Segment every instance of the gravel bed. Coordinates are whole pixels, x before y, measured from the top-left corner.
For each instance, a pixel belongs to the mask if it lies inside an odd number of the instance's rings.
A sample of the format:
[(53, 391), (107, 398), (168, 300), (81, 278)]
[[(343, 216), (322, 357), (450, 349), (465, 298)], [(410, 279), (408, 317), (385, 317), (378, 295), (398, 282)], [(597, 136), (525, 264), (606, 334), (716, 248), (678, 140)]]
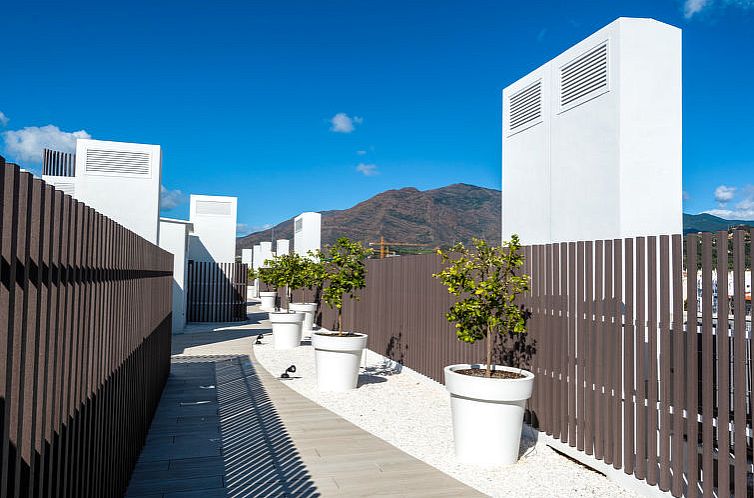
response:
[(253, 346), (258, 363), (276, 377), (292, 364), (298, 369), (291, 379), (284, 381), (289, 387), (365, 430), (481, 492), (493, 496), (538, 497), (576, 497), (591, 496), (630, 497), (637, 496), (597, 473), (557, 453), (545, 445), (535, 445), (534, 430), (525, 427), (521, 448), (521, 458), (517, 464), (505, 467), (488, 468), (458, 462), (454, 455), (449, 396), (443, 385), (368, 350), (364, 356), (358, 389), (347, 393), (327, 393), (317, 391), (313, 348), (308, 345), (291, 350), (277, 351), (272, 348), (272, 335), (265, 335), (262, 345)]

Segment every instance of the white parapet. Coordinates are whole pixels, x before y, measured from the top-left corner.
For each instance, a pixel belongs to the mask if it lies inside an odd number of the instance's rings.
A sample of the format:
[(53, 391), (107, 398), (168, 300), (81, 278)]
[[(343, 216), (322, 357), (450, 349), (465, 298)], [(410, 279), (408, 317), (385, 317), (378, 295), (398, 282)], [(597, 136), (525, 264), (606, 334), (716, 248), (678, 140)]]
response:
[(247, 265), (249, 268), (252, 267), (253, 254), (253, 250), (251, 249), (242, 249), (241, 254), (241, 261), (242, 263)]
[(290, 253), (290, 241), (287, 239), (278, 239), (276, 242), (276, 255), (286, 255)]
[(200, 261), (231, 262), (235, 261), (236, 247), (237, 209), (237, 197), (197, 195), (192, 194), (190, 198), (190, 220), (194, 227), (194, 234), (197, 238), (192, 240), (189, 259)]
[(321, 214), (314, 212), (303, 212), (294, 219), (294, 252), (303, 256), (307, 255), (308, 251), (315, 251), (321, 249)]
[(272, 242), (260, 242), (260, 262), (259, 266), (262, 267), (266, 266), (264, 261), (271, 260), (274, 256), (272, 249)]
[(252, 249), (252, 265), (255, 270), (259, 269), (262, 265), (263, 260), (262, 262), (261, 244), (255, 244)]
[(503, 182), (502, 230), (504, 239), (517, 232), (525, 244), (618, 238), (682, 232), (682, 104), (681, 29), (651, 19), (619, 18), (503, 90)]

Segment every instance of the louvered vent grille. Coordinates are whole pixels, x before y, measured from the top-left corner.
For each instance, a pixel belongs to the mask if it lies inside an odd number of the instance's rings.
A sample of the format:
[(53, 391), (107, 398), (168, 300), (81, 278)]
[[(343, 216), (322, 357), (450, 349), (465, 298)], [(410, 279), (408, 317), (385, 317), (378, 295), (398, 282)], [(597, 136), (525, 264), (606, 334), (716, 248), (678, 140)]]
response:
[(541, 93), (541, 79), (533, 84), (511, 96), (509, 102), (510, 103), (509, 120), (509, 130), (513, 132), (517, 131), (529, 125), (540, 121), (542, 116)]
[(86, 159), (86, 168), (88, 172), (100, 173), (114, 175), (121, 175), (150, 176), (150, 154), (143, 152), (120, 151), (93, 149), (88, 149)]
[(608, 46), (605, 42), (564, 66), (560, 70), (560, 108), (571, 107), (600, 94), (604, 93), (608, 88)]
[(206, 215), (227, 216), (231, 214), (231, 203), (227, 202), (211, 201), (197, 201), (196, 206), (196, 213), (199, 215)]
[(67, 194), (74, 198), (75, 194), (75, 184), (71, 182), (59, 182), (53, 184), (56, 190), (62, 191), (65, 194)]

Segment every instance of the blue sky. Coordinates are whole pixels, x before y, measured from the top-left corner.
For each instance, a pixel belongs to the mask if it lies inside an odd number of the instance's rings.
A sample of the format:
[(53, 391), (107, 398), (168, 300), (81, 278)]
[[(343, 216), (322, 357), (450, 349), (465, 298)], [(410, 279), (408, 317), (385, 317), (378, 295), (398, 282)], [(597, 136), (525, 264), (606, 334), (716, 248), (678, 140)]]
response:
[(241, 229), (257, 229), (307, 210), (343, 209), (386, 189), (413, 186), (423, 189), (461, 182), (500, 189), (501, 89), (619, 16), (651, 17), (683, 28), (684, 34), (684, 168), (685, 212), (713, 211), (717, 214), (754, 219), (754, 0), (682, 0), (561, 2), (331, 1), (142, 2), (136, 0), (115, 5), (108, 2), (11, 2), (3, 6), (3, 77), (0, 81), (0, 153), (30, 169), (39, 170), (38, 151), (43, 144), (66, 148), (78, 137), (162, 144), (166, 216), (187, 217), (187, 193), (238, 195)]

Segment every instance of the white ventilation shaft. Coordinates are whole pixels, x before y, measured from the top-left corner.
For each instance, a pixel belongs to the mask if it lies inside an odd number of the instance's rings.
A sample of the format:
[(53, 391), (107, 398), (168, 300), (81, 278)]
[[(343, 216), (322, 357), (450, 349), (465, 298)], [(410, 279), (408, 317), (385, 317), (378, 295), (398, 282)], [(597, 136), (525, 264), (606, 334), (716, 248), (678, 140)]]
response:
[(91, 140), (78, 140), (76, 151), (76, 197), (87, 204), (149, 241), (157, 244), (159, 231), (159, 210), (161, 167), (161, 148), (157, 145), (153, 145)]
[(682, 129), (681, 30), (651, 19), (619, 18), (503, 89), (502, 164), (502, 231), (504, 240), (517, 233), (526, 244), (622, 238), (682, 232)]
[(234, 262), (236, 254), (237, 204), (236, 197), (199, 195), (191, 194), (190, 199), (190, 220), (193, 225), (194, 235), (189, 252), (189, 259), (197, 261), (212, 261), (226, 263)]

